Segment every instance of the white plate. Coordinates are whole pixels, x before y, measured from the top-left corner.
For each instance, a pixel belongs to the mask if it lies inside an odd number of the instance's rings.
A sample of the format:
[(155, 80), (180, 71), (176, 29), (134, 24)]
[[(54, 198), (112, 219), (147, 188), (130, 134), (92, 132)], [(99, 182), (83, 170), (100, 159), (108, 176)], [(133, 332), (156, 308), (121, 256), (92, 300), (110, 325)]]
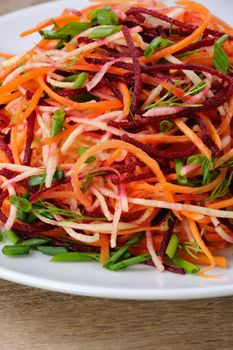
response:
[[(215, 269), (214, 272), (220, 275), (222, 279), (216, 280), (202, 279), (196, 276), (187, 275), (181, 276), (172, 274), (167, 272), (162, 274), (157, 273), (155, 269), (143, 265), (139, 266), (135, 266), (122, 272), (111, 272), (104, 269), (96, 263), (59, 264), (49, 263), (49, 257), (34, 251), (30, 257), (10, 258), (0, 254), (0, 277), (4, 279), (36, 287), (62, 292), (91, 296), (128, 299), (186, 299), (211, 297), (233, 295), (233, 266), (232, 251), (228, 250), (227, 254), (230, 267), (226, 270)], [(67, 0), (65, 1), (51, 2), (19, 11), (15, 13), (4, 16), (0, 18), (0, 30), (1, 34), (0, 50), (15, 53), (23, 51), (29, 48), (38, 38), (36, 35), (32, 37), (20, 40), (17, 34), (34, 25), (40, 20), (57, 15), (66, 7), (79, 8), (79, 3), (83, 8), (89, 1)], [(206, 0), (202, 2), (209, 5), (210, 9), (230, 23), (232, 23), (232, 16), (233, 4), (232, 0), (225, 0), (220, 2), (219, 0)]]

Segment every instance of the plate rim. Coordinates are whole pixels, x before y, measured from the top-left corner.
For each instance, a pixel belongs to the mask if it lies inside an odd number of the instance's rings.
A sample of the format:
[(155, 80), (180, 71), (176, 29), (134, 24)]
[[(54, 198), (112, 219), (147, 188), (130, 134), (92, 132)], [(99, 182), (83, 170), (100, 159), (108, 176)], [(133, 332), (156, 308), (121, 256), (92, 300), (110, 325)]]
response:
[(83, 285), (79, 285), (67, 282), (65, 283), (52, 280), (28, 275), (24, 273), (16, 272), (9, 269), (0, 267), (0, 278), (12, 282), (45, 290), (74, 295), (81, 296), (115, 299), (128, 300), (189, 300), (233, 296), (233, 284), (219, 286), (209, 287), (174, 288), (170, 289), (153, 289), (149, 290), (120, 288), (119, 289), (106, 287), (102, 287)]
[[(117, 288), (104, 287), (76, 284), (69, 282), (60, 282), (52, 279), (48, 279), (40, 277), (32, 276), (28, 274), (14, 271), (8, 268), (0, 267), (0, 278), (12, 282), (14, 282), (19, 284), (51, 291), (76, 295), (83, 296), (103, 298), (134, 300), (186, 300), (233, 296), (233, 283), (226, 285), (202, 287), (175, 288), (167, 289), (153, 289), (149, 290), (143, 289), (130, 289), (126, 287), (117, 289)], [(44, 7), (55, 7), (57, 2), (57, 4), (66, 3), (66, 0), (59, 0), (55, 1), (51, 1), (22, 8), (0, 16), (0, 22), (19, 15), (26, 14)]]

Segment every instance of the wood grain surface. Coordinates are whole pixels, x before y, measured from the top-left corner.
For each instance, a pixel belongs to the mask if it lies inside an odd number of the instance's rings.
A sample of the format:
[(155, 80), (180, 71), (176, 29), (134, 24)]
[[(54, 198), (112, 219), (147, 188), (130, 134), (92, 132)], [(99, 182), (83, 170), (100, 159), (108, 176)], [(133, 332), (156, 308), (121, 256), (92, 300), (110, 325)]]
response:
[[(229, 350), (233, 349), (232, 333), (233, 329), (233, 297), (206, 300), (170, 302), (164, 301), (124, 301), (79, 297), (44, 291), (14, 284), (6, 281), (0, 281), (0, 350), (114, 350), (168, 350), (172, 349), (181, 350)], [(40, 0), (0, 0), (0, 15), (24, 7), (44, 2)]]

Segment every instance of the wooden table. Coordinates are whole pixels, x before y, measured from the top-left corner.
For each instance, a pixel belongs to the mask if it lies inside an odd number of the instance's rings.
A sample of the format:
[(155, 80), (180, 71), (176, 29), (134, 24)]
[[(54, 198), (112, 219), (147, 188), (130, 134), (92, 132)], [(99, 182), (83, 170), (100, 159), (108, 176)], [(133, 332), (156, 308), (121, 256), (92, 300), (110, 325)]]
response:
[[(149, 302), (137, 301), (124, 301), (79, 297), (44, 291), (18, 285), (4, 281), (0, 281), (0, 350), (7, 350), (98, 350), (135, 350), (139, 349), (150, 350), (168, 350), (172, 349), (181, 350), (203, 350), (214, 349), (229, 350), (233, 348), (232, 332), (233, 328), (233, 311), (232, 306), (233, 298), (225, 298), (205, 300), (172, 302), (161, 301)], [(16, 9), (43, 2), (42, 0), (9, 0), (1, 1), (0, 14), (6, 13)]]

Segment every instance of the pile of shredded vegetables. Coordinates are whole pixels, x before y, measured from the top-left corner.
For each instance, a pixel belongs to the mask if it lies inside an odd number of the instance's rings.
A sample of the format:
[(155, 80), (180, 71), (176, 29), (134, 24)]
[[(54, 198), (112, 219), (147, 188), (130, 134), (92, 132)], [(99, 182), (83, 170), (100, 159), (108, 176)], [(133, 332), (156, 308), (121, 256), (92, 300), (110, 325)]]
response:
[(16, 56), (0, 53), (6, 59), (0, 63), (0, 217), (2, 235), (14, 244), (2, 247), (5, 255), (26, 255), (34, 248), (53, 256), (52, 261), (82, 261), (97, 260), (110, 270), (116, 271), (131, 265), (142, 263), (156, 267), (161, 272), (165, 270), (176, 273), (198, 273), (201, 265), (208, 265), (199, 272), (202, 276), (214, 266), (227, 267), (225, 258), (217, 255), (217, 251), (233, 243), (233, 146), (231, 124), (233, 112), (233, 28), (210, 13), (203, 5), (187, 0), (179, 0), (171, 8), (156, 0), (146, 1), (113, 0), (109, 3), (102, 1), (81, 11), (66, 8), (60, 16), (42, 22), (21, 34), (23, 37), (39, 31), (42, 40), (28, 52)]

